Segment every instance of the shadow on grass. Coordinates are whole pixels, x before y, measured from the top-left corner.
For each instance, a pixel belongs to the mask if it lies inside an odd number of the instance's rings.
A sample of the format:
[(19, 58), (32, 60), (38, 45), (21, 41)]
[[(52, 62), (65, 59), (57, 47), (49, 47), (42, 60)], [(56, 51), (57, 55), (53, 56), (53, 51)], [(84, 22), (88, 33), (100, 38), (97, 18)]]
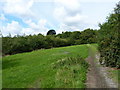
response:
[(2, 60), (2, 69), (7, 69), (13, 67), (15, 67), (19, 65), (19, 62), (20, 58), (18, 58), (14, 59)]

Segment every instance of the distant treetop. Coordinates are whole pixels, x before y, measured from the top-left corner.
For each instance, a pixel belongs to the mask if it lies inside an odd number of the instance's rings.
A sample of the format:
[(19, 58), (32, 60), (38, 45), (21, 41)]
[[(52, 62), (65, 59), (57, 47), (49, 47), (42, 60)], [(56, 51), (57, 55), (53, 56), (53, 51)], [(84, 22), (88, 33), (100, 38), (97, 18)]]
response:
[(48, 31), (47, 34), (48, 35), (56, 35), (56, 31), (52, 29)]

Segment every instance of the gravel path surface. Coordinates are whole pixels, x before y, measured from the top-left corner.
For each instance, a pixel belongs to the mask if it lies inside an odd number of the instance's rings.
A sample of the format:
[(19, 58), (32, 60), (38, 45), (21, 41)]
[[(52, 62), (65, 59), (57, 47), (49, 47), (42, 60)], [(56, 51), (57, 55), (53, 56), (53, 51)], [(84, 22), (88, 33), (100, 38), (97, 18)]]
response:
[(118, 86), (117, 83), (113, 82), (114, 81), (110, 78), (108, 78), (107, 71), (108, 68), (104, 67), (99, 64), (99, 56), (101, 56), (97, 53), (96, 52), (93, 56), (93, 52), (91, 48), (89, 46), (89, 56), (86, 60), (90, 65), (88, 71), (86, 84), (87, 88), (116, 88), (116, 90), (117, 90)]

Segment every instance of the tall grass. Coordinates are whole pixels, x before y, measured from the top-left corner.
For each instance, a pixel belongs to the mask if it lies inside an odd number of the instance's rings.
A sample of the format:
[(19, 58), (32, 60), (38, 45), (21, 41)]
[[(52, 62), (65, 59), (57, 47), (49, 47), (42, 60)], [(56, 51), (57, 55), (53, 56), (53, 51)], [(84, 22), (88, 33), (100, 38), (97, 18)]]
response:
[(86, 76), (88, 65), (85, 61), (84, 59), (79, 56), (77, 57), (71, 57), (59, 60), (56, 62), (52, 64), (54, 70), (55, 68), (57, 71), (55, 77), (55, 87), (58, 88), (56, 87), (61, 88), (59, 87), (68, 88), (75, 88), (73, 87), (80, 88), (85, 88), (85, 83), (84, 85), (86, 78)]

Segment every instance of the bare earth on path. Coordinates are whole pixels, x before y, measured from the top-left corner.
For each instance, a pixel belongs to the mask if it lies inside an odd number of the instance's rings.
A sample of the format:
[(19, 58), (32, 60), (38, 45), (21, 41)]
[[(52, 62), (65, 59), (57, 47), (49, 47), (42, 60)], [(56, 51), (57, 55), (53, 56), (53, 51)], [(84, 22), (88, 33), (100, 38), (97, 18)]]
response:
[(98, 53), (93, 55), (91, 55), (92, 52), (90, 48), (89, 51), (89, 57), (85, 60), (90, 64), (87, 75), (87, 79), (86, 84), (87, 88), (118, 88), (117, 82), (116, 84), (111, 78), (108, 78), (107, 71), (108, 68), (107, 67), (103, 67), (100, 65), (98, 59), (99, 61), (99, 54)]

